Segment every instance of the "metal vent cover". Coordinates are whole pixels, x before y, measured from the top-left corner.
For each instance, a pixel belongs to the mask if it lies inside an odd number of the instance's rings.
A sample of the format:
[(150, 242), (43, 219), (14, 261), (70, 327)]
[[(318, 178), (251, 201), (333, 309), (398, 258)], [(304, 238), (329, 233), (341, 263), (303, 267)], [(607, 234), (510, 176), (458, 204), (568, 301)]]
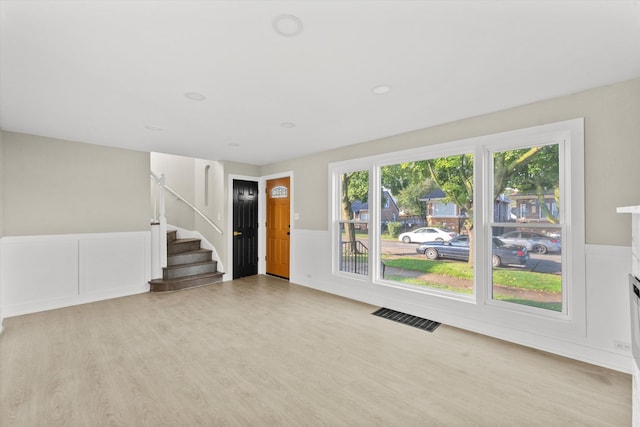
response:
[(400, 312), (386, 308), (381, 308), (371, 314), (373, 315), (391, 320), (400, 323), (421, 329), (430, 332), (434, 332), (441, 323), (430, 320)]

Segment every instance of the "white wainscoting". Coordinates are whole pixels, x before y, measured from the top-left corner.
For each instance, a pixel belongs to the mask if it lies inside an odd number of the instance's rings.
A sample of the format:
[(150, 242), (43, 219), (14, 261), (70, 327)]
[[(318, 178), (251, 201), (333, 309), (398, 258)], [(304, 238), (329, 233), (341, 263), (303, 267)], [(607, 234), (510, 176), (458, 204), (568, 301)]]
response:
[(149, 291), (150, 269), (150, 232), (120, 232), (92, 234), (2, 237), (1, 241), (0, 260), (2, 268), (0, 277), (2, 313), (4, 318), (30, 313), (145, 292)]
[(632, 372), (631, 351), (623, 347), (630, 343), (629, 303), (627, 274), (630, 267), (631, 247), (586, 245), (586, 324), (583, 331), (562, 331), (562, 322), (558, 320), (558, 332), (548, 326), (543, 329), (539, 325), (550, 321), (531, 315), (525, 323), (515, 311), (502, 309), (497, 307), (444, 298), (371, 283), (365, 280), (333, 276), (331, 269), (331, 241), (329, 231), (297, 230), (292, 235), (292, 242), (296, 248), (296, 264), (292, 265), (291, 282), (378, 306), (385, 307), (432, 319), (450, 325), (582, 361), (628, 373)]

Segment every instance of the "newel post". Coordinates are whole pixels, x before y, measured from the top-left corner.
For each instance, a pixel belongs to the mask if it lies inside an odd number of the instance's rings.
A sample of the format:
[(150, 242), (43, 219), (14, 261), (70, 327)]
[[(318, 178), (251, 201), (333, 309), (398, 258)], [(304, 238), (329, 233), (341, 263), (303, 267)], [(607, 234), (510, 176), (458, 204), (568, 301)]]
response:
[(164, 173), (159, 177), (152, 173), (151, 174), (154, 184), (154, 217), (151, 224), (151, 271), (152, 279), (162, 279), (162, 269), (167, 266), (167, 227), (165, 205), (164, 195), (165, 181)]
[[(160, 174), (159, 197), (159, 242), (160, 264), (161, 268), (166, 267), (167, 265), (167, 225), (165, 205), (164, 188), (165, 190), (165, 174)], [(162, 272), (160, 272), (160, 277), (162, 276)]]

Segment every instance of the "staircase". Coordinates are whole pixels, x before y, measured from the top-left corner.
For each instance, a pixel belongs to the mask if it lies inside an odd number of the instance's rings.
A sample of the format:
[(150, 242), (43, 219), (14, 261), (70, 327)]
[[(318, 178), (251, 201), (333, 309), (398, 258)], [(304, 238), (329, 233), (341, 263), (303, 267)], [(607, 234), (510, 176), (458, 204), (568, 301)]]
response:
[(193, 238), (181, 239), (177, 239), (177, 231), (167, 231), (167, 267), (163, 267), (163, 275), (162, 279), (154, 279), (149, 282), (151, 292), (162, 292), (180, 290), (209, 284), (222, 281), (223, 273), (217, 271), (217, 261), (212, 260), (212, 251), (210, 250), (201, 248), (201, 240)]

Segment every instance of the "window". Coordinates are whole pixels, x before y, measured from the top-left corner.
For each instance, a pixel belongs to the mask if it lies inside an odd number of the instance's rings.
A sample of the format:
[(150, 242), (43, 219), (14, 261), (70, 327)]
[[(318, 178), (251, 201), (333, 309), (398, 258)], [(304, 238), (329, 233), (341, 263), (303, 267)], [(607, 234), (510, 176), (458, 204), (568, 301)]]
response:
[[(508, 316), (536, 314), (537, 322), (531, 322), (531, 331), (558, 331), (564, 328), (585, 328), (584, 252), (584, 151), (583, 119), (570, 121), (507, 132), (338, 163), (331, 166), (333, 179), (339, 181), (349, 169), (360, 175), (356, 182), (368, 184), (368, 197), (343, 190), (348, 187), (337, 185), (333, 194), (335, 207), (346, 199), (368, 203), (368, 216), (359, 218), (367, 228), (367, 234), (350, 238), (347, 228), (356, 221), (335, 211), (340, 233), (336, 234), (334, 253), (337, 263), (336, 274), (356, 273), (343, 262), (360, 252), (352, 248), (345, 253), (343, 247), (356, 239), (366, 246), (369, 281), (377, 285), (422, 292), (437, 297), (469, 301), (499, 310), (508, 309)], [(383, 190), (392, 193), (399, 212), (398, 222), (391, 228), (382, 217), (385, 202)], [(562, 324), (540, 322), (544, 318), (551, 320), (562, 319)]]
[(209, 204), (209, 192), (210, 170), (210, 165), (206, 165), (204, 169), (204, 206), (208, 206)]
[(520, 218), (525, 218), (527, 217), (528, 205), (525, 203), (521, 203), (520, 206)]
[[(550, 203), (546, 203), (547, 209), (552, 213), (550, 214), (558, 218), (559, 214), (558, 205), (554, 202)], [(541, 214), (542, 216), (542, 211)]]
[(563, 191), (560, 184), (560, 154), (563, 146), (561, 143), (529, 146), (515, 149), (493, 151), (490, 155), (492, 166), (493, 199), (510, 204), (510, 198), (523, 197), (527, 202), (521, 202), (520, 221), (516, 222), (514, 218), (494, 212), (492, 216), (494, 220), (490, 225), (493, 236), (500, 241), (492, 249), (492, 263), (491, 294), (492, 299), (505, 302), (561, 312), (563, 311), (563, 295), (565, 291), (562, 278), (562, 254), (560, 240), (556, 237), (563, 234), (563, 219), (558, 210), (551, 209), (544, 201), (550, 195), (555, 196), (555, 205), (562, 205), (561, 198)]
[(452, 217), (456, 215), (456, 207), (455, 203), (451, 203), (435, 202), (433, 208), (433, 215), (431, 216), (438, 217)]
[(339, 248), (338, 270), (345, 273), (368, 276), (369, 263), (368, 236), (368, 213), (361, 213), (362, 209), (368, 205), (369, 183), (369, 172), (365, 170), (358, 170), (354, 171), (343, 171), (338, 174), (339, 196), (337, 215), (340, 218), (338, 222)]
[[(456, 217), (456, 210), (471, 213), (473, 209), (473, 186), (474, 156), (471, 152), (455, 155), (380, 166), (381, 186), (388, 188), (396, 195), (401, 211), (408, 213), (410, 218), (418, 217), (426, 220), (428, 227), (408, 224), (398, 236), (384, 233), (380, 241), (379, 251), (381, 260), (385, 267), (382, 279), (397, 285), (415, 286), (439, 292), (458, 294), (472, 294), (474, 289), (473, 249), (467, 237), (454, 239), (457, 235), (468, 236), (472, 228), (471, 217)], [(442, 274), (443, 260), (459, 261), (447, 266), (452, 275)], [(433, 200), (430, 195), (438, 196), (439, 200)]]

